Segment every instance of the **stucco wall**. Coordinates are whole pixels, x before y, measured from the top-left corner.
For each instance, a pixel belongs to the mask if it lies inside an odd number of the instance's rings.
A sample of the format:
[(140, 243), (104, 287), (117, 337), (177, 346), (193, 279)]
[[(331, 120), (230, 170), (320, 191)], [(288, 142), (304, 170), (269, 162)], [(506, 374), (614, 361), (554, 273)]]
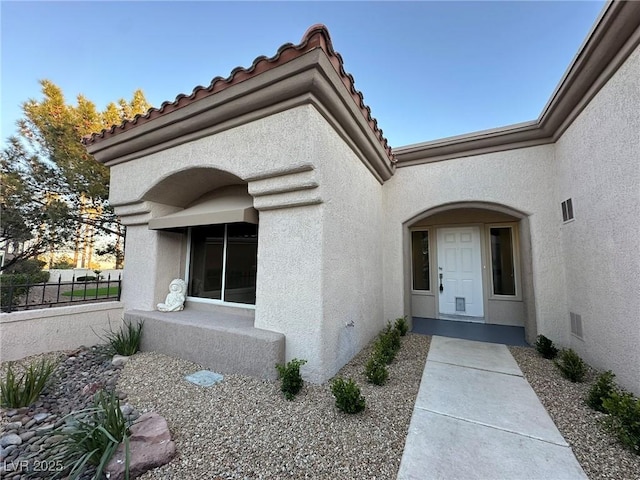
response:
[[(247, 183), (259, 216), (257, 285), (254, 327), (286, 334), (286, 360), (296, 357), (308, 360), (302, 371), (306, 380), (321, 382), (330, 377), (382, 328), (382, 259), (379, 236), (381, 221), (381, 186), (353, 151), (314, 107), (306, 105), (112, 167), (112, 186), (110, 199), (124, 219), (131, 218), (127, 239), (123, 302), (127, 309), (151, 310), (164, 296), (169, 280), (184, 273), (185, 235), (147, 230), (148, 219), (158, 215), (164, 202), (174, 204), (178, 197), (183, 204), (195, 200), (190, 191), (168, 192), (165, 201), (154, 187), (162, 182), (170, 189), (172, 176), (192, 169), (197, 176), (205, 168), (226, 172)], [(183, 179), (175, 185), (189, 184)], [(153, 198), (144, 195), (151, 190)]]
[(322, 187), (323, 206), (322, 251), (322, 289), (323, 325), (321, 333), (322, 358), (325, 365), (324, 380), (333, 375), (384, 327), (383, 306), (383, 290), (382, 249), (380, 232), (382, 225), (382, 185), (378, 182), (343, 139), (332, 129), (320, 115), (312, 116), (313, 146), (313, 156), (319, 160), (319, 176)]
[(562, 327), (567, 333), (570, 328), (569, 311), (582, 315), (583, 341), (571, 335), (567, 342), (591, 364), (600, 369), (612, 369), (624, 386), (640, 394), (640, 200), (640, 65), (640, 49), (638, 47), (556, 143), (558, 183), (555, 194), (557, 211), (561, 201), (572, 198), (575, 220), (561, 226), (563, 250), (566, 266), (565, 282), (568, 290), (568, 309), (562, 313)]
[(568, 337), (563, 319), (566, 308), (566, 296), (560, 236), (561, 213), (555, 201), (555, 167), (553, 145), (539, 146), (424, 164), (398, 169), (394, 176), (384, 187), (385, 216), (383, 229), (385, 285), (394, 287), (385, 288), (385, 316), (389, 318), (408, 313), (406, 261), (403, 250), (403, 223), (424, 211), (442, 205), (459, 202), (486, 202), (506, 206), (521, 212), (527, 216), (530, 230), (532, 249), (532, 279), (536, 297), (534, 304), (538, 332), (565, 342)]
[(6, 361), (15, 360), (29, 356), (47, 352), (74, 349), (82, 345), (90, 346), (105, 342), (98, 337), (111, 328), (115, 330), (121, 325), (122, 315), (122, 302), (106, 302), (101, 303), (22, 311), (8, 314), (0, 314), (0, 361)]

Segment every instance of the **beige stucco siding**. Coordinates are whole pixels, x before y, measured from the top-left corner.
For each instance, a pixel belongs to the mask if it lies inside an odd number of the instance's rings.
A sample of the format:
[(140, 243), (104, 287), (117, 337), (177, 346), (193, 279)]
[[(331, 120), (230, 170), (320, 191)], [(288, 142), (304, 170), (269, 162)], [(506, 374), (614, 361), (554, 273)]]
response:
[(563, 314), (564, 329), (569, 330), (569, 311), (582, 315), (583, 341), (571, 336), (570, 343), (589, 363), (601, 369), (613, 369), (621, 383), (636, 393), (640, 393), (640, 268), (640, 116), (640, 47), (634, 52), (556, 143), (558, 181), (555, 196), (558, 210), (561, 201), (572, 197), (575, 219), (562, 226), (563, 255), (566, 265), (565, 281), (568, 291), (568, 311)]
[(385, 289), (385, 317), (391, 317), (408, 313), (407, 292), (408, 287), (407, 260), (403, 253), (403, 223), (429, 209), (445, 204), (461, 202), (487, 202), (505, 206), (523, 213), (529, 220), (532, 249), (532, 273), (535, 295), (535, 314), (539, 331), (551, 337), (566, 340), (567, 336), (561, 316), (566, 309), (566, 297), (561, 243), (559, 239), (561, 222), (559, 207), (556, 203), (554, 181), (555, 174), (554, 149), (552, 145), (539, 146), (399, 168), (394, 176), (384, 187), (385, 216), (383, 229), (385, 284), (392, 287)]
[(270, 172), (292, 169), (302, 164), (311, 163), (310, 152), (310, 140), (307, 129), (309, 114), (314, 108), (308, 105), (299, 107), (266, 117), (222, 132), (180, 145), (131, 161), (111, 167), (111, 179), (110, 202), (116, 205), (140, 200), (144, 194), (163, 179), (183, 170), (194, 168), (217, 168), (233, 174), (242, 179), (258, 176)]
[(383, 296), (382, 245), (380, 233), (382, 224), (382, 187), (353, 151), (319, 113), (312, 122), (313, 157), (319, 159), (319, 178), (323, 187), (322, 266), (322, 299), (324, 323), (322, 330), (322, 356), (327, 369), (325, 376), (336, 372), (383, 328)]
[[(329, 378), (367, 343), (383, 326), (383, 280), (381, 243), (382, 187), (355, 151), (314, 106), (305, 105), (252, 122), (248, 124), (113, 166), (111, 200), (129, 228), (127, 240), (127, 271), (124, 281), (124, 308), (150, 310), (165, 297), (170, 279), (183, 276), (186, 245), (186, 234), (148, 230), (148, 219), (174, 212), (198, 197), (189, 190), (191, 178), (201, 193), (206, 186), (197, 183), (205, 168), (233, 174), (238, 182), (245, 181), (259, 215), (257, 286), (255, 310), (255, 327), (286, 334), (286, 360), (297, 357), (309, 360), (302, 371), (308, 381), (321, 382)], [(185, 191), (179, 193), (167, 191), (175, 185)]]

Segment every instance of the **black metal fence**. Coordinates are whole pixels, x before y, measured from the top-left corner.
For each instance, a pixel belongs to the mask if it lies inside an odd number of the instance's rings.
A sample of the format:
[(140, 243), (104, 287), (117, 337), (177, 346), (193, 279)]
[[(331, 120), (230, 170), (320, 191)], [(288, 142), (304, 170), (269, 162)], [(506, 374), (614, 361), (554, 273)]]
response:
[(13, 311), (47, 307), (64, 306), (76, 303), (89, 303), (110, 300), (120, 300), (121, 292), (121, 275), (116, 279), (111, 279), (111, 274), (105, 279), (99, 277), (77, 277), (73, 276), (71, 282), (62, 282), (60, 276), (57, 283), (40, 282), (36, 283), (28, 282), (14, 284), (9, 281), (5, 282), (0, 275), (0, 308), (2, 312), (9, 313)]

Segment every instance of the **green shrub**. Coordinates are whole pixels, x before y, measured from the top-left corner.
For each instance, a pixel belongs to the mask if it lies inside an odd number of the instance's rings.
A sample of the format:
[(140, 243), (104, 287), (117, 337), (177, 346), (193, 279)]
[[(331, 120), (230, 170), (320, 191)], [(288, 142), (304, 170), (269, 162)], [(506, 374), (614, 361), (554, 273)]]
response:
[(87, 282), (96, 281), (98, 277), (94, 276), (86, 275), (88, 276), (81, 276), (76, 278), (75, 281), (78, 282), (82, 282), (86, 283)]
[(50, 269), (72, 269), (76, 266), (73, 262), (73, 260), (69, 257), (70, 256), (64, 255), (50, 265)]
[(559, 358), (560, 359), (554, 362), (566, 378), (575, 383), (578, 382), (582, 382), (587, 370), (586, 365), (576, 352), (571, 349), (561, 350)]
[(614, 391), (609, 398), (603, 399), (603, 408), (610, 414), (605, 421), (605, 426), (617, 436), (618, 440), (636, 454), (640, 455), (640, 399), (635, 398), (632, 394), (625, 392), (620, 393)]
[(394, 326), (396, 330), (400, 333), (400, 336), (404, 336), (408, 333), (409, 326), (405, 315), (405, 317), (400, 317), (395, 320), (395, 324)]
[(8, 365), (5, 379), (0, 384), (0, 402), (2, 407), (17, 408), (29, 406), (39, 397), (56, 367), (56, 363), (42, 360), (37, 364), (31, 363), (19, 378), (14, 373), (11, 361)]
[(300, 367), (306, 363), (306, 360), (301, 360), (294, 358), (285, 365), (276, 364), (276, 366), (281, 382), (281, 390), (284, 394), (286, 399), (292, 401), (295, 396), (301, 389), (303, 385), (303, 380), (300, 374)]
[(338, 409), (346, 413), (353, 414), (363, 411), (365, 408), (365, 399), (361, 394), (360, 389), (354, 381), (350, 379), (345, 381), (345, 380), (339, 377), (332, 382), (331, 387), (332, 392), (336, 400), (335, 404)]
[(12, 307), (20, 304), (27, 291), (26, 284), (39, 284), (46, 283), (49, 279), (50, 274), (48, 270), (34, 273), (3, 273), (0, 291), (0, 304), (2, 307), (2, 311), (8, 311), (10, 306)]
[(390, 364), (394, 359), (401, 346), (400, 333), (397, 329), (393, 328), (389, 322), (383, 331), (379, 335), (373, 346), (373, 355), (386, 364)]
[(365, 374), (369, 382), (380, 386), (385, 384), (388, 378), (388, 371), (384, 362), (382, 361), (374, 355), (370, 358), (365, 367)]
[(103, 335), (96, 334), (109, 345), (110, 353), (126, 356), (134, 355), (139, 349), (144, 321), (134, 324), (131, 322), (123, 321), (123, 325), (119, 331), (113, 331), (110, 325), (110, 330)]
[(37, 275), (42, 272), (43, 268), (47, 263), (36, 258), (27, 259), (21, 260), (6, 269), (3, 274), (18, 274), (33, 275)]
[(52, 432), (62, 437), (59, 443), (58, 453), (48, 458), (49, 462), (60, 462), (63, 467), (57, 474), (55, 478), (65, 477), (71, 479), (77, 479), (82, 475), (87, 465), (92, 465), (96, 467), (96, 475), (92, 478), (103, 478), (102, 473), (121, 442), (125, 442), (126, 452), (126, 474), (128, 479), (128, 449), (129, 427), (120, 408), (120, 402), (114, 392), (108, 393), (101, 391), (95, 395), (95, 407), (72, 414), (65, 418), (65, 424)]
[(602, 412), (606, 412), (603, 405), (603, 401), (611, 396), (616, 390), (614, 381), (615, 375), (612, 371), (608, 371), (601, 374), (589, 391), (586, 401), (587, 405), (593, 409)]
[(558, 349), (554, 346), (552, 340), (551, 340), (543, 335), (538, 335), (536, 343), (536, 349), (544, 358), (548, 359), (552, 359), (556, 357), (558, 353)]

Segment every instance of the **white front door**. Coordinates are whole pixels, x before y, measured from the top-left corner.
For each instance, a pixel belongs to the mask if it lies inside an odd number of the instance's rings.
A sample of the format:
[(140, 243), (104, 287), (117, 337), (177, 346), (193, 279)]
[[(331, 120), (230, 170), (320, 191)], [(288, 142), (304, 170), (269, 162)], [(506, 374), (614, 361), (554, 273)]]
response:
[(467, 317), (484, 317), (482, 279), (482, 268), (480, 238), (480, 227), (460, 227), (458, 228), (441, 228), (437, 230), (438, 282), (436, 287), (439, 292), (439, 306), (440, 318), (446, 318), (456, 320), (481, 320), (477, 318), (463, 318)]

